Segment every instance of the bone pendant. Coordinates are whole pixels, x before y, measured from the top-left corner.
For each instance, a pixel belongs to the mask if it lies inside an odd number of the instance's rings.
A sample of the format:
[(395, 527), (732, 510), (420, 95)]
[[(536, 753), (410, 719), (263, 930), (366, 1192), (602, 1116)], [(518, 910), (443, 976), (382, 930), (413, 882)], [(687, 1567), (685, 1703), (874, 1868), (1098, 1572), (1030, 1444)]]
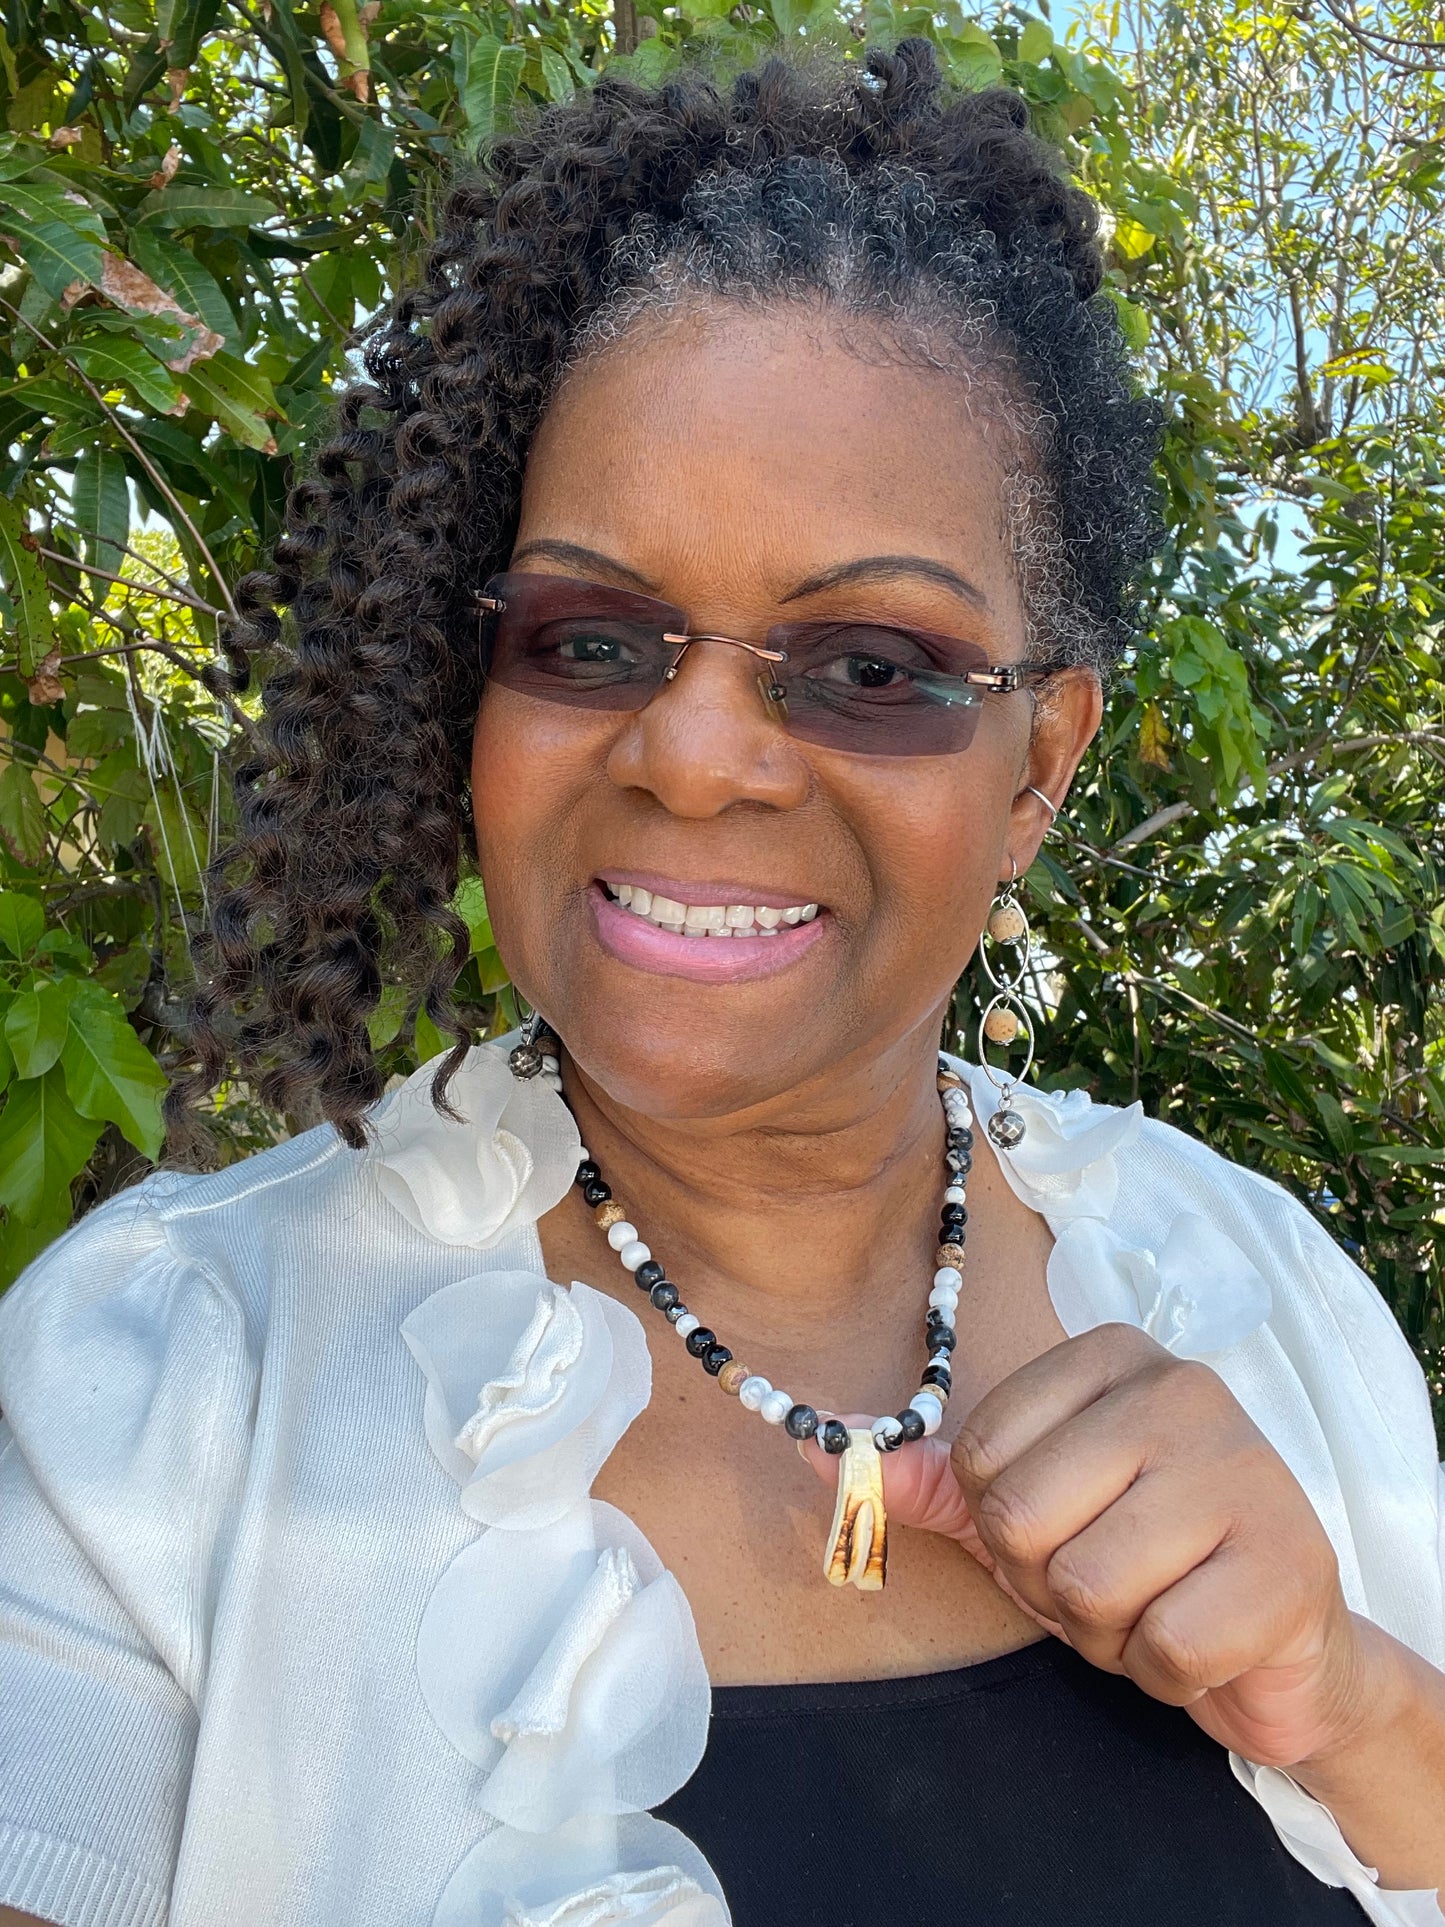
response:
[(882, 1462), (870, 1431), (849, 1429), (849, 1444), (841, 1459), (834, 1517), (824, 1564), (825, 1577), (837, 1587), (851, 1582), (858, 1590), (882, 1590), (886, 1574), (886, 1516), (883, 1498)]

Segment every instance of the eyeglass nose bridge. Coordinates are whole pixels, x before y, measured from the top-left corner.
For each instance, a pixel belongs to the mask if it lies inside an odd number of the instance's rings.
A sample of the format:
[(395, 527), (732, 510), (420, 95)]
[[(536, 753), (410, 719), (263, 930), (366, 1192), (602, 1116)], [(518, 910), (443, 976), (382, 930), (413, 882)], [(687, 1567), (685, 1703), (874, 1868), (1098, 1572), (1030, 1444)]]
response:
[[(664, 632), (663, 641), (677, 646), (677, 652), (662, 678), (667, 682), (674, 680), (689, 648), (696, 642), (716, 642), (743, 649), (764, 663), (783, 663), (789, 659), (787, 651), (753, 644), (738, 638), (706, 633), (693, 634)], [(784, 689), (770, 670), (757, 675), (756, 682), (765, 706), (776, 721), (786, 724), (788, 712)]]

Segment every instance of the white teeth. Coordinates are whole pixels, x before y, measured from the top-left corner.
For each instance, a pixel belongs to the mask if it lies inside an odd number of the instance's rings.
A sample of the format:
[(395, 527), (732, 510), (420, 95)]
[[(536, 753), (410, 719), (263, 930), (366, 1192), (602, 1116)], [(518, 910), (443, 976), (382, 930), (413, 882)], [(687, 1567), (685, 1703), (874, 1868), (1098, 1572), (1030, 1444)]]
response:
[(783, 931), (817, 917), (818, 904), (794, 905), (782, 909), (769, 905), (687, 905), (639, 886), (621, 884), (608, 887), (619, 906), (669, 932), (693, 937), (764, 937), (781, 935)]

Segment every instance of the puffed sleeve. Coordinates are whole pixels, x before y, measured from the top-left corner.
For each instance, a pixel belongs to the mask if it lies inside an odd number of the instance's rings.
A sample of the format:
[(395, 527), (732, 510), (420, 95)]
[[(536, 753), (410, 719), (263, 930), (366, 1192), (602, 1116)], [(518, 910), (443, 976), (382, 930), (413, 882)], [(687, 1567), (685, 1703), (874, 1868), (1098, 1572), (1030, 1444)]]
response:
[(245, 1468), (255, 1382), (240, 1305), (219, 1278), (167, 1246), (164, 1223), (141, 1189), (103, 1206), (43, 1255), (0, 1300), (0, 1719), (0, 1902), (65, 1927), (163, 1927), (185, 1807), (216, 1592)]

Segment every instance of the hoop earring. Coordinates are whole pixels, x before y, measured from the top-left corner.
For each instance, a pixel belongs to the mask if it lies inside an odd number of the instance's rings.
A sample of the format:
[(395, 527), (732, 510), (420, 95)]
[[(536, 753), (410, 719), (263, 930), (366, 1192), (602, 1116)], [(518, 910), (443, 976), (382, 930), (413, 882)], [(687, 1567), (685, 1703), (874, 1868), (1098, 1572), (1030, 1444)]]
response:
[[(1000, 1095), (999, 1106), (985, 1127), (992, 1143), (1001, 1150), (1013, 1150), (1023, 1141), (1027, 1129), (1024, 1117), (1010, 1106), (1014, 1091), (1026, 1080), (1034, 1062), (1035, 1040), (1033, 1021), (1019, 992), (1031, 966), (1031, 933), (1028, 919), (1017, 897), (1018, 869), (1011, 855), (1011, 877), (994, 899), (979, 946), (979, 960), (994, 993), (980, 1017), (978, 1040), (979, 1063), (984, 1074)], [(1017, 1074), (996, 1071), (987, 1058), (987, 1043), (1010, 1047), (1022, 1031), (1028, 1041), (1025, 1063)], [(1020, 952), (1013, 970), (1001, 968), (989, 954), (988, 943), (1016, 945)]]

